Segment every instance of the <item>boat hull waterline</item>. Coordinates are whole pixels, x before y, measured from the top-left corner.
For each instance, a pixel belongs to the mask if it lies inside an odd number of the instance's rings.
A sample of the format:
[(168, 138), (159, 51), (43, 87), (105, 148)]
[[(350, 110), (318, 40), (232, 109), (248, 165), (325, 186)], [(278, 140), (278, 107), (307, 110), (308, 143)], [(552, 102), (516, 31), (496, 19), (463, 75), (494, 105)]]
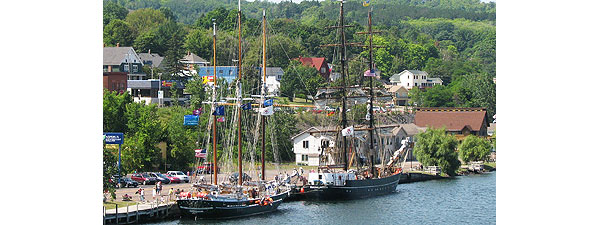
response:
[(176, 201), (181, 211), (184, 216), (191, 216), (199, 218), (214, 219), (224, 219), (244, 217), (271, 212), (276, 210), (277, 208), (289, 194), (291, 192), (288, 191), (272, 196), (273, 202), (267, 205), (263, 205), (252, 203), (256, 200), (215, 200), (193, 199), (182, 199)]
[(304, 192), (298, 190), (296, 194), (299, 199), (322, 201), (347, 200), (360, 199), (383, 195), (389, 194), (395, 192), (397, 186), (400, 178), (400, 174), (394, 174), (392, 176), (378, 179), (348, 180), (344, 186), (324, 185), (307, 185), (303, 187)]

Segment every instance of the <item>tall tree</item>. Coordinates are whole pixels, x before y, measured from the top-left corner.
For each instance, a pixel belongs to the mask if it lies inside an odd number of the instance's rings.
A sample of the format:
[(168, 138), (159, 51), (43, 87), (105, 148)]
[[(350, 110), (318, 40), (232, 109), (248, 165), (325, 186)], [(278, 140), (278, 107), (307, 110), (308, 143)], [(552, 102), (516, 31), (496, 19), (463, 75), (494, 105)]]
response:
[(109, 24), (104, 27), (103, 41), (105, 45), (111, 46), (115, 46), (118, 42), (122, 46), (132, 46), (134, 39), (134, 35), (133, 30), (129, 24), (122, 20), (118, 19), (113, 19)]
[(105, 89), (103, 99), (103, 132), (127, 132), (127, 119), (125, 116), (126, 110), (126, 106), (131, 103), (132, 103), (132, 99), (128, 92), (124, 92), (122, 95), (115, 91), (111, 92)]
[(163, 13), (158, 10), (153, 9), (149, 8), (143, 8), (130, 12), (125, 19), (132, 27), (136, 36), (157, 27), (161, 24), (167, 21)]
[(452, 176), (456, 175), (456, 172), (460, 166), (460, 163), (456, 149), (458, 142), (452, 135), (446, 134), (444, 128), (438, 129), (429, 128), (426, 132), (420, 133), (416, 136), (417, 141), (414, 148), (414, 152), (417, 160), (425, 166), (439, 166), (442, 172)]
[(124, 20), (128, 14), (128, 10), (126, 8), (119, 4), (110, 1), (106, 1), (104, 2), (103, 11), (103, 25), (105, 26), (109, 24), (112, 20), (117, 19)]
[(203, 29), (192, 29), (185, 38), (184, 48), (189, 51), (203, 58), (207, 59), (212, 57), (212, 34)]
[(461, 143), (458, 148), (460, 157), (463, 161), (467, 163), (473, 161), (482, 161), (486, 160), (490, 152), (492, 147), (490, 142), (483, 138), (472, 135), (468, 135)]

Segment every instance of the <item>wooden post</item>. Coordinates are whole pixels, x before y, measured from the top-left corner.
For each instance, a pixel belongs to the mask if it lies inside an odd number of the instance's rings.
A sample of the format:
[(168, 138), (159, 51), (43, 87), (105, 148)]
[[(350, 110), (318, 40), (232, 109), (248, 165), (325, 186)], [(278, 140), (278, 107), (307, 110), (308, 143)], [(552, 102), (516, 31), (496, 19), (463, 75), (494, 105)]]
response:
[(106, 223), (106, 217), (105, 219), (106, 213), (106, 209), (104, 205), (103, 207), (103, 225)]
[(139, 221), (139, 203), (136, 203), (136, 223), (140, 222)]
[(126, 219), (126, 223), (129, 223), (129, 210), (128, 206), (129, 206), (128, 203), (126, 207), (127, 207)]
[(116, 208), (115, 209), (116, 214), (115, 212), (115, 223), (118, 224), (118, 204), (115, 204)]

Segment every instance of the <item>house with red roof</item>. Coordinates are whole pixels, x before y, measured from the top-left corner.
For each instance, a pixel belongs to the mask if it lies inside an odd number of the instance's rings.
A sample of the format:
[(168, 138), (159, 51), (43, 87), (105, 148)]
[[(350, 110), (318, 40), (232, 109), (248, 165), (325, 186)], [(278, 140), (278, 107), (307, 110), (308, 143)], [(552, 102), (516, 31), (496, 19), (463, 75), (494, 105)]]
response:
[(459, 138), (464, 137), (470, 134), (486, 137), (487, 135), (487, 128), (489, 124), (487, 120), (487, 113), (485, 108), (417, 108), (416, 110), (414, 122), (419, 127), (429, 127), (437, 129), (441, 128), (445, 128), (446, 132), (455, 135)]
[(327, 81), (329, 81), (330, 77), (330, 72), (328, 64), (325, 58), (323, 57), (305, 57), (299, 56), (299, 58), (294, 59), (300, 61), (303, 65), (312, 67), (318, 70), (320, 75)]

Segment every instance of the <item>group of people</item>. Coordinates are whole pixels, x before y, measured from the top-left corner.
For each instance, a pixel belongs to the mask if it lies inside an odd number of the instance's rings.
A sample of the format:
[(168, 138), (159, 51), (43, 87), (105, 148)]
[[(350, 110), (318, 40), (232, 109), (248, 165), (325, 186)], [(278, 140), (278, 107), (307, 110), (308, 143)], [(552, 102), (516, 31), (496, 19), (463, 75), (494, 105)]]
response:
[[(164, 196), (162, 194), (161, 196), (162, 187), (162, 183), (161, 185), (159, 181), (155, 187), (153, 187), (152, 196), (152, 200), (155, 201), (157, 200), (157, 196), (159, 197), (161, 202), (165, 202)], [(141, 187), (134, 193), (139, 195), (140, 202), (145, 202), (145, 192), (144, 188)], [(181, 192), (178, 188), (176, 192), (173, 188), (170, 188), (169, 192), (168, 193), (168, 198), (169, 202), (171, 200), (171, 196), (176, 195)]]

